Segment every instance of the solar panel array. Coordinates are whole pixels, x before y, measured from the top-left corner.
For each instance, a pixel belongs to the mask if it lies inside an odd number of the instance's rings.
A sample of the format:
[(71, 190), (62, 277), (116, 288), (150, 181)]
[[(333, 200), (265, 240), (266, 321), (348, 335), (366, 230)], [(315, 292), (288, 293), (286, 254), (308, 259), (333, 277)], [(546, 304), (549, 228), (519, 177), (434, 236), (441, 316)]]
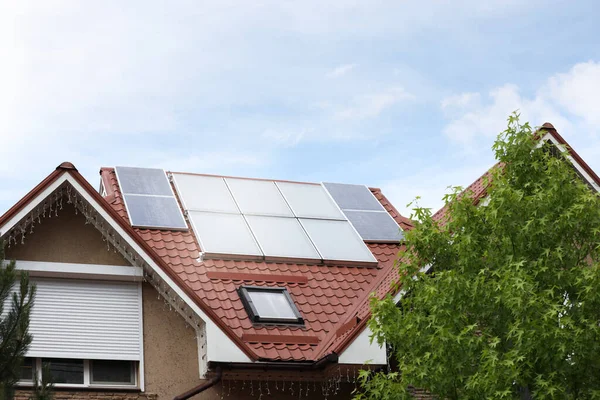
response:
[(173, 174), (175, 186), (205, 256), (215, 256), (265, 259), (274, 261), (295, 259), (318, 262), (350, 262), (362, 264), (373, 264), (377, 261), (322, 185), (184, 174)]
[(165, 173), (162, 169), (137, 168), (129, 167), (115, 167), (116, 174), (130, 219), (131, 225), (140, 228), (182, 230), (187, 229), (187, 225)]
[(351, 223), (361, 236), (364, 241), (369, 242), (389, 242), (396, 243), (403, 239), (402, 231), (396, 222), (383, 207), (366, 186), (359, 185), (332, 183), (324, 183), (324, 186)]

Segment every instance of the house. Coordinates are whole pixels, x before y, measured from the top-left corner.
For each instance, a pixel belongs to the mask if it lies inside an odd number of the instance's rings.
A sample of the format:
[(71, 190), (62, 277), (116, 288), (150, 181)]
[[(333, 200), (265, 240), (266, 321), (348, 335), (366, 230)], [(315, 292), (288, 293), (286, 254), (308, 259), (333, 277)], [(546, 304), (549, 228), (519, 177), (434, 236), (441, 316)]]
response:
[(96, 191), (70, 163), (64, 162), (0, 218), (0, 230), (8, 258), (17, 260), (17, 268), (28, 271), (38, 289), (30, 326), (33, 337), (16, 398), (26, 400), (35, 374), (40, 374), (42, 363), (49, 363), (55, 381), (56, 399), (115, 399), (128, 400), (186, 398), (351, 398), (359, 368), (386, 368), (386, 349), (369, 341), (369, 296), (391, 294), (397, 273), (393, 265), (401, 248), (402, 230), (411, 229), (411, 222), (396, 211), (379, 189), (356, 185), (303, 183), (178, 173), (139, 168), (101, 168), (101, 187)]
[[(536, 133), (539, 137), (540, 141), (540, 145), (544, 144), (548, 144), (553, 151), (567, 152), (567, 157), (579, 177), (593, 190), (600, 192), (600, 178), (558, 132), (551, 123), (547, 122), (540, 127)], [(468, 194), (472, 197), (475, 204), (481, 203), (487, 196), (487, 188), (486, 183), (491, 175), (490, 172), (495, 168), (501, 167), (501, 164), (496, 164), (489, 170), (467, 187), (462, 193)], [(447, 214), (447, 207), (443, 207), (433, 215), (434, 220), (443, 221)]]

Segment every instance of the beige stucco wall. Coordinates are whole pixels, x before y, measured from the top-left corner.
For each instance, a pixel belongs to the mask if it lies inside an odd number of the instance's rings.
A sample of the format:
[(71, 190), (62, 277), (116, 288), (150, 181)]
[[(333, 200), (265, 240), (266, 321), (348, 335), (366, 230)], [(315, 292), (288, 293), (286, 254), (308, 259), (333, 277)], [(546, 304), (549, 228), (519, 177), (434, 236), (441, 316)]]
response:
[(180, 315), (169, 309), (169, 307), (149, 283), (143, 283), (143, 309), (145, 376), (146, 392), (158, 394), (158, 400), (171, 399), (176, 396), (203, 382), (199, 378), (198, 350), (195, 330), (188, 326)]
[(43, 218), (39, 224), (34, 225), (34, 232), (26, 236), (24, 244), (19, 243), (6, 249), (6, 259), (37, 261), (115, 265), (129, 265), (125, 259), (113, 249), (109, 250), (99, 231), (89, 224), (85, 224), (85, 217), (80, 213), (76, 214), (73, 206), (64, 202), (63, 209), (59, 211), (59, 215), (51, 218)]
[[(200, 383), (199, 374), (197, 343), (194, 330), (186, 325), (184, 319), (169, 308), (158, 294), (148, 283), (143, 283), (143, 309), (145, 388), (148, 394), (158, 394), (158, 399), (170, 399), (179, 394)], [(130, 265), (123, 257), (112, 249), (108, 250), (106, 243), (96, 228), (89, 224), (85, 224), (85, 219), (81, 213), (76, 214), (72, 205), (65, 204), (57, 217), (43, 219), (41, 224), (36, 224), (33, 233), (27, 235), (24, 244), (13, 245), (6, 249), (6, 258), (19, 260), (112, 265)], [(90, 392), (93, 398), (95, 392)], [(83, 397), (80, 392), (76, 395)]]

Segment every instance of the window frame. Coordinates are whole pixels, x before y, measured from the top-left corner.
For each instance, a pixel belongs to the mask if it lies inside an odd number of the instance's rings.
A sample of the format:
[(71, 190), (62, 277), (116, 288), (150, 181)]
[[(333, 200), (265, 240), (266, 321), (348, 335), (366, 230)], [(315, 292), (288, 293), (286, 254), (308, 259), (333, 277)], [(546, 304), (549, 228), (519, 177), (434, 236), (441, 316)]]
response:
[[(83, 371), (83, 383), (79, 384), (71, 383), (54, 383), (53, 386), (58, 389), (64, 388), (81, 389), (111, 389), (122, 390), (141, 391), (141, 370), (139, 361), (125, 360), (101, 360), (105, 361), (128, 362), (132, 364), (134, 383), (132, 384), (104, 383), (92, 383), (92, 365), (94, 360), (86, 359), (82, 359), (84, 368)], [(42, 369), (44, 358), (38, 357), (25, 357), (32, 359), (34, 380), (20, 380), (17, 382), (17, 386), (22, 387), (33, 387), (36, 377), (39, 382), (41, 380)]]
[[(286, 325), (304, 325), (304, 320), (286, 287), (246, 286), (240, 286), (238, 289), (239, 296), (250, 319), (254, 323), (263, 324)], [(253, 302), (249, 292), (267, 292), (280, 294), (284, 295), (290, 307), (296, 318), (295, 319), (287, 318), (261, 317)]]

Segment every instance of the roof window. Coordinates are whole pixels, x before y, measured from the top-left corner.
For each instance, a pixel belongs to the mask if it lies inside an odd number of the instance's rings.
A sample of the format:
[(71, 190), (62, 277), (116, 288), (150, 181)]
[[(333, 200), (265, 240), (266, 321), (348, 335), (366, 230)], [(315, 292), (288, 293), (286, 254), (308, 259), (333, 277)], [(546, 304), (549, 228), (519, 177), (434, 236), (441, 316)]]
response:
[(241, 286), (238, 291), (245, 308), (251, 320), (256, 323), (291, 324), (303, 324), (304, 321), (293, 301), (287, 289), (284, 288)]

